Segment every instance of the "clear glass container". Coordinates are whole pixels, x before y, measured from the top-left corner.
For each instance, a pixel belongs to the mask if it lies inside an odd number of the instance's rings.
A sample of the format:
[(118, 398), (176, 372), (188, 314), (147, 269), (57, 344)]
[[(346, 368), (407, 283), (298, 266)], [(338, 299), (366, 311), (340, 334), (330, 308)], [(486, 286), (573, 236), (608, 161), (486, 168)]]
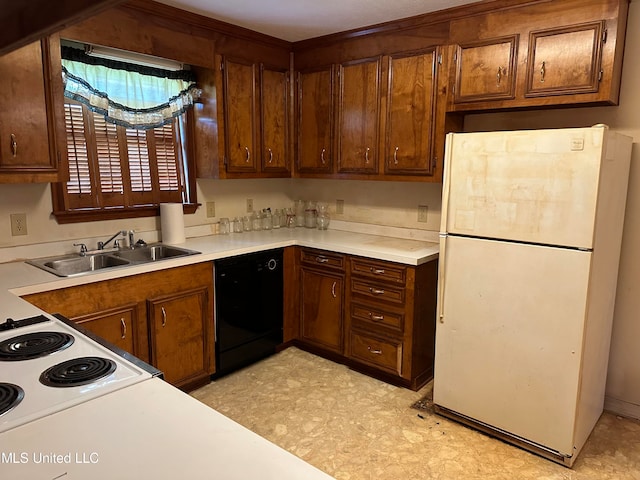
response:
[(305, 227), (305, 217), (304, 219), (305, 211), (305, 200), (297, 200), (295, 204), (295, 225), (298, 227)]
[(317, 215), (316, 204), (312, 201), (308, 201), (305, 206), (304, 219), (304, 226), (307, 228), (316, 228), (316, 219)]
[(330, 221), (330, 217), (328, 204), (319, 202), (316, 207), (317, 213), (316, 222), (317, 228), (321, 230), (325, 230), (328, 228)]

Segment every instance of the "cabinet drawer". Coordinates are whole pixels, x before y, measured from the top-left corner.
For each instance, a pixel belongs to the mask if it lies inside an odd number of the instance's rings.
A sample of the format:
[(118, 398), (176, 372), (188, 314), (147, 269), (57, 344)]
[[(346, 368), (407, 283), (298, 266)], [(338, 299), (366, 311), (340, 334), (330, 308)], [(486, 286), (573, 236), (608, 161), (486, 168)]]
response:
[(343, 255), (317, 250), (305, 249), (301, 249), (301, 260), (303, 264), (334, 268), (344, 270), (345, 266), (345, 258)]
[(360, 295), (380, 301), (385, 301), (402, 305), (405, 303), (405, 292), (404, 288), (391, 287), (370, 282), (363, 281), (355, 279), (351, 283), (351, 290), (352, 294)]
[(398, 375), (402, 375), (402, 341), (391, 339), (381, 339), (359, 332), (351, 331), (350, 356), (365, 363), (375, 366)]
[(351, 261), (351, 270), (352, 274), (400, 284), (404, 285), (406, 280), (406, 267), (401, 265), (384, 262), (365, 259), (353, 258)]
[(387, 327), (396, 331), (401, 334), (404, 332), (404, 314), (389, 312), (376, 306), (370, 305), (364, 305), (353, 303), (351, 306), (351, 317), (356, 320), (358, 320), (370, 325), (381, 326)]

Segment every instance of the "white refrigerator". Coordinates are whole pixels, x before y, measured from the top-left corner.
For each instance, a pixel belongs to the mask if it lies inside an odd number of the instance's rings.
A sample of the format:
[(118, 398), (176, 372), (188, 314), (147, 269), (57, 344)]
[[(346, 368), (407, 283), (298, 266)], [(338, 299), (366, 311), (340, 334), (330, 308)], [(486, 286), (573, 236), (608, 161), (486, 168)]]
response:
[(442, 206), (434, 384), (433, 398), (436, 412), (486, 432), (565, 465), (571, 467), (602, 412), (628, 179), (632, 140), (600, 125), (588, 128), (452, 134), (447, 135)]

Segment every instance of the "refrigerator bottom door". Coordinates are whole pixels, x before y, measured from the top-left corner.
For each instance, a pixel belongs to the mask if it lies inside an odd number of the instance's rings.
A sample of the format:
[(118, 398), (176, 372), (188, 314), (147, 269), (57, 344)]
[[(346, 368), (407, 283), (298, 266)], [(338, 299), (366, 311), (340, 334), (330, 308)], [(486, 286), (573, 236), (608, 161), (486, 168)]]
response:
[(488, 240), (450, 236), (441, 238), (441, 263), (435, 363), (434, 403), (443, 407), (569, 456), (573, 454), (576, 411), (591, 252)]

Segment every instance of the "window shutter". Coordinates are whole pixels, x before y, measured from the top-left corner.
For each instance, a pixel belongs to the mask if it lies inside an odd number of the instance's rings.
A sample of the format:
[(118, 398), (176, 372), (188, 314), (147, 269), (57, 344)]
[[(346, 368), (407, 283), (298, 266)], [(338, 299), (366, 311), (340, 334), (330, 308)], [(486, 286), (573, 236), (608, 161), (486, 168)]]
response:
[(147, 143), (147, 134), (145, 130), (139, 130), (127, 128), (125, 130), (126, 146), (128, 159), (131, 190), (131, 202), (134, 204), (151, 204), (156, 203), (154, 197), (149, 151)]
[(176, 140), (176, 132), (177, 120), (171, 123), (153, 130), (157, 169), (159, 196), (161, 202), (182, 202), (182, 179), (180, 174), (178, 147)]
[(94, 113), (93, 116), (97, 163), (99, 174), (100, 188), (102, 195), (103, 204), (106, 206), (124, 206), (124, 190), (117, 130), (117, 126), (105, 120), (103, 115)]
[(86, 130), (83, 112), (83, 106), (79, 104), (65, 103), (65, 119), (67, 146), (69, 159), (69, 180), (66, 184), (67, 199), (70, 209), (91, 207), (95, 205), (95, 199), (92, 195), (92, 189), (88, 147), (85, 134)]

